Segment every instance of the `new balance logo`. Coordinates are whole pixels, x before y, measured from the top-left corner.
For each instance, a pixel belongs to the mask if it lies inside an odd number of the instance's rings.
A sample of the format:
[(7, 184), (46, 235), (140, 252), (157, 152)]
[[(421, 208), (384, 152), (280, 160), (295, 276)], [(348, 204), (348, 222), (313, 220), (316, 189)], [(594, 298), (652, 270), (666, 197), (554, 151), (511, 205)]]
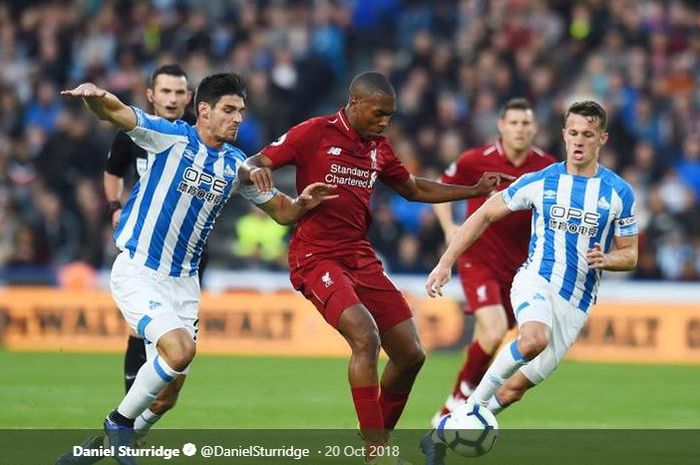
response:
[(327, 152), (327, 154), (331, 155), (338, 156), (341, 154), (342, 149), (339, 147), (331, 147)]
[(598, 208), (606, 210), (608, 210), (610, 209), (610, 205), (603, 196), (599, 201), (598, 204)]
[(150, 302), (149, 300), (149, 309), (152, 310), (161, 306), (163, 305), (159, 302), (151, 300)]
[(323, 275), (322, 275), (321, 279), (325, 286), (327, 288), (333, 284), (334, 284), (334, 282), (332, 278), (331, 279), (330, 274), (331, 273), (327, 272)]
[(556, 199), (557, 195), (557, 192), (554, 190), (548, 190), (544, 192), (544, 198), (547, 199)]

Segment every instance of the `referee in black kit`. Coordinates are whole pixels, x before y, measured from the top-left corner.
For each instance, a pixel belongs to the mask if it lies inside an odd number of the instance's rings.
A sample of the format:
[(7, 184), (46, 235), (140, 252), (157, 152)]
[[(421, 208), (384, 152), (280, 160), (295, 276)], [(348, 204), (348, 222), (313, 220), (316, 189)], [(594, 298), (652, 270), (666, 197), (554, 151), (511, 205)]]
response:
[[(108, 203), (108, 215), (113, 227), (117, 228), (122, 210), (121, 200), (124, 189), (124, 179), (133, 165), (139, 178), (151, 167), (155, 154), (149, 153), (134, 143), (124, 131), (120, 130), (114, 137), (106, 165), (103, 181), (105, 193)], [(146, 94), (149, 103), (155, 115), (173, 121), (180, 119), (194, 125), (196, 117), (185, 110), (192, 97), (192, 93), (189, 89), (187, 75), (178, 64), (167, 64), (157, 68), (150, 77)], [(162, 390), (146, 411), (136, 419), (134, 427), (138, 434), (145, 434), (148, 429), (159, 420), (162, 415), (174, 406), (184, 381), (184, 377), (179, 377)], [(124, 363), (124, 375), (126, 392), (130, 389), (139, 369), (146, 361), (145, 343), (141, 338), (132, 333), (129, 338)], [(202, 276), (208, 260), (208, 254), (205, 246), (199, 268), (199, 277), (201, 285)]]

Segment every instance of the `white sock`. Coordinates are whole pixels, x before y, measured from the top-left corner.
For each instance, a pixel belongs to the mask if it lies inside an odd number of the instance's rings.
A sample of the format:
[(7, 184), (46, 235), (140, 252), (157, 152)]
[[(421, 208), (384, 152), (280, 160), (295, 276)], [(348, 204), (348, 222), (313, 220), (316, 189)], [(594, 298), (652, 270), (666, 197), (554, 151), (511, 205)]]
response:
[(147, 407), (135, 420), (134, 425), (134, 429), (140, 432), (145, 433), (161, 418), (162, 414), (157, 414), (153, 412)]
[(150, 404), (161, 390), (180, 373), (173, 369), (158, 355), (152, 360), (148, 360), (139, 370), (132, 386), (116, 410), (124, 416), (131, 419), (136, 419)]
[(482, 380), (470, 397), (470, 400), (487, 407), (490, 400), (501, 385), (522, 366), (527, 362), (520, 353), (517, 347), (517, 339), (514, 339), (499, 352), (485, 374)]
[(494, 394), (490, 399), (487, 406), (488, 410), (490, 410), (495, 416), (503, 410), (506, 407), (502, 405), (498, 399), (496, 394)]

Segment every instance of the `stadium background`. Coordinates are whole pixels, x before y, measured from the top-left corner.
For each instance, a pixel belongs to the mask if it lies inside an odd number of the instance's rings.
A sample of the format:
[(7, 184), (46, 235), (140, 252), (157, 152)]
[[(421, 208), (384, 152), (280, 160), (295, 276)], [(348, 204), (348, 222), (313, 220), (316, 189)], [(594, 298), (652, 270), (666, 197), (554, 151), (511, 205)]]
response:
[[(289, 1), (159, 0), (147, 1), (8, 1), (0, 5), (0, 280), (0, 335), (1, 399), (8, 409), (0, 417), (0, 427), (92, 427), (120, 393), (121, 348), (127, 333), (103, 288), (115, 252), (105, 211), (100, 178), (114, 129), (95, 120), (82, 107), (59, 97), (58, 90), (88, 79), (143, 108), (147, 75), (159, 64), (178, 61), (186, 70), (193, 88), (208, 73), (234, 70), (248, 78), (248, 114), (239, 134), (239, 146), (251, 155), (305, 117), (332, 112), (344, 104), (348, 82), (356, 72), (374, 68), (390, 76), (398, 92), (398, 110), (388, 133), (400, 157), (414, 174), (434, 178), (466, 148), (494, 140), (499, 106), (514, 95), (532, 100), (541, 126), (535, 144), (559, 155), (563, 109), (574, 99), (593, 98), (603, 102), (610, 115), (611, 140), (602, 153), (601, 163), (620, 172), (637, 190), (641, 248), (638, 271), (622, 277), (608, 275), (594, 325), (586, 331), (573, 360), (513, 411), (504, 412), (502, 423), (514, 427), (700, 427), (699, 373), (700, 351), (700, 6), (695, 1), (595, 0), (578, 1), (480, 0), (422, 2), (405, 0)], [(210, 241), (211, 257), (202, 312), (212, 317), (201, 342), (211, 335), (206, 351), (247, 355), (199, 356), (179, 406), (161, 422), (164, 427), (354, 427), (354, 420), (345, 379), (345, 360), (323, 356), (345, 352), (314, 311), (290, 293), (284, 269), (287, 232), (236, 198), (225, 210)], [(429, 205), (411, 204), (381, 187), (374, 197), (375, 218), (369, 235), (387, 268), (417, 308), (424, 340), (430, 348), (449, 349), (463, 341), (471, 323), (459, 313), (459, 290), (453, 283), (448, 300), (430, 303), (421, 297), (422, 282), (443, 247), (438, 223)], [(400, 427), (423, 427), (451, 385), (461, 354), (448, 350), (431, 353)], [(281, 189), (293, 193), (293, 171), (277, 177)]]

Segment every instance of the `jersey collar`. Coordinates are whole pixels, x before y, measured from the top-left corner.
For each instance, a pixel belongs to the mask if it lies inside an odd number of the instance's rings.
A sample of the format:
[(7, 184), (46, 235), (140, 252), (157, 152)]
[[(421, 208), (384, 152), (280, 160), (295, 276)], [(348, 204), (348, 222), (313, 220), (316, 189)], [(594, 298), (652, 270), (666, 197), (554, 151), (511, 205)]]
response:
[[(351, 126), (344, 107), (336, 113), (337, 120), (335, 123), (347, 137), (354, 141), (356, 141), (361, 138), (352, 126)], [(333, 122), (333, 120), (330, 121)]]
[[(510, 159), (508, 159), (505, 153), (505, 150), (503, 146), (500, 138), (496, 141), (495, 146), (498, 154), (505, 160), (510, 164), (514, 166)], [(535, 147), (531, 145), (529, 150), (526, 155), (526, 159), (530, 158), (534, 155), (542, 155), (542, 152)]]

